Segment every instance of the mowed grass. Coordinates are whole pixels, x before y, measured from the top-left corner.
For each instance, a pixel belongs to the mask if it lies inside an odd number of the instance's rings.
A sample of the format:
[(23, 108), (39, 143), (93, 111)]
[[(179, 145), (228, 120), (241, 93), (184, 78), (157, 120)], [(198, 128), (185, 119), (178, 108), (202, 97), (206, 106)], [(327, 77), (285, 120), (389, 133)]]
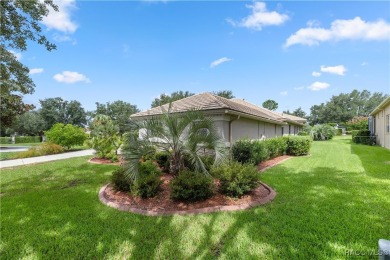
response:
[(269, 204), (246, 211), (187, 216), (148, 217), (115, 210), (100, 204), (97, 195), (99, 188), (108, 181), (114, 166), (87, 164), (87, 157), (23, 167), (1, 171), (1, 234), (0, 253), (3, 259), (26, 258), (60, 258), (159, 259), (219, 258), (224, 259), (344, 259), (347, 251), (357, 250), (376, 251), (379, 237), (390, 239), (390, 151), (382, 148), (351, 144), (348, 139), (338, 138), (331, 141), (314, 143), (311, 152), (311, 156), (294, 158), (263, 173), (262, 180), (274, 188), (278, 193), (274, 201)]

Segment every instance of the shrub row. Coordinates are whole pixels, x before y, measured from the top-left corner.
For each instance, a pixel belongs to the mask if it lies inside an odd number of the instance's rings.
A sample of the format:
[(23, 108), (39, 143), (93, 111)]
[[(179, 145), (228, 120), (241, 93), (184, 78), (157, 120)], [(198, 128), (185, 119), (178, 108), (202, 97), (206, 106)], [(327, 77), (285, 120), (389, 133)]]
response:
[(258, 140), (254, 141), (246, 140), (240, 140), (235, 143), (232, 148), (232, 155), (234, 160), (239, 162), (243, 164), (248, 163), (254, 164), (256, 165), (261, 162), (270, 159), (287, 154), (296, 156), (305, 155), (309, 153), (310, 148), (312, 141), (311, 137), (305, 136), (289, 136), (287, 137), (279, 137), (263, 140), (265, 141)]
[[(42, 141), (42, 137), (40, 136), (16, 136), (15, 139), (15, 143), (39, 143)], [(0, 144), (9, 144), (12, 142), (12, 138), (10, 137), (0, 137)]]
[(0, 144), (10, 144), (11, 142), (11, 137), (0, 137)]
[(352, 133), (352, 141), (355, 143), (359, 143), (363, 144), (370, 145), (374, 144), (375, 140), (373, 140), (372, 136), (371, 138), (371, 134), (369, 130), (353, 130)]

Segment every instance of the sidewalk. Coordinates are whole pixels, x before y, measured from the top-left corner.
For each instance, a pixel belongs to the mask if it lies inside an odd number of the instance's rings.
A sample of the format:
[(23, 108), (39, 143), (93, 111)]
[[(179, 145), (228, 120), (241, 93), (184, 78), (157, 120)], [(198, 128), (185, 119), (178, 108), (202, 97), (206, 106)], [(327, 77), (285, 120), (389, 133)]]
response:
[(27, 158), (10, 160), (0, 161), (0, 168), (3, 168), (12, 167), (25, 165), (39, 163), (52, 161), (65, 159), (84, 156), (91, 155), (92, 155), (96, 152), (92, 149), (87, 149), (89, 150), (85, 150), (73, 152), (69, 152), (60, 154), (43, 156)]

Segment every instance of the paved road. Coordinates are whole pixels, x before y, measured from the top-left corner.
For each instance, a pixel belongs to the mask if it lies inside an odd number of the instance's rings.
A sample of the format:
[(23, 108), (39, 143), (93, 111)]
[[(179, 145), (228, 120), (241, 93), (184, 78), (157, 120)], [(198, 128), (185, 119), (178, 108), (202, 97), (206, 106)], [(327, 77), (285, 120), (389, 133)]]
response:
[(92, 155), (96, 152), (92, 149), (87, 149), (89, 150), (85, 150), (73, 152), (69, 152), (60, 154), (43, 156), (35, 157), (20, 159), (10, 160), (0, 161), (0, 168), (5, 168), (19, 166), (38, 163), (46, 162), (65, 159), (90, 155)]
[(0, 153), (3, 152), (19, 152), (28, 150), (31, 147), (29, 146), (1, 146), (0, 149)]

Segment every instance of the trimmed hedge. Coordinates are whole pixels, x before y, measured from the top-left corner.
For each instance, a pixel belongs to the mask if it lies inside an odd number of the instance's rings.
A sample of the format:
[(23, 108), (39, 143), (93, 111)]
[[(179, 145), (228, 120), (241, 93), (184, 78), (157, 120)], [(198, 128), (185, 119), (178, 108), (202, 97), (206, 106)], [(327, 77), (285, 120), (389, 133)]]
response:
[(290, 155), (297, 156), (306, 155), (309, 153), (312, 142), (312, 138), (311, 137), (303, 136), (290, 136), (288, 137), (287, 138), (287, 154)]
[(11, 142), (11, 137), (0, 137), (0, 144), (10, 144)]
[(15, 139), (15, 143), (40, 143), (42, 141), (42, 137), (40, 136), (16, 136)]
[(352, 137), (352, 141), (359, 144), (359, 143), (368, 145), (372, 145), (374, 142), (371, 137), (371, 132), (368, 130), (361, 130), (357, 131), (357, 130), (355, 131), (351, 131), (353, 132)]
[(308, 154), (311, 146), (312, 140), (311, 136), (287, 136), (285, 137), (279, 137), (267, 139), (263, 141), (259, 140), (254, 141), (246, 140), (240, 140), (235, 143), (232, 148), (232, 156), (234, 160), (243, 164), (249, 163), (256, 165), (263, 161), (287, 154), (297, 156), (304, 155)]

